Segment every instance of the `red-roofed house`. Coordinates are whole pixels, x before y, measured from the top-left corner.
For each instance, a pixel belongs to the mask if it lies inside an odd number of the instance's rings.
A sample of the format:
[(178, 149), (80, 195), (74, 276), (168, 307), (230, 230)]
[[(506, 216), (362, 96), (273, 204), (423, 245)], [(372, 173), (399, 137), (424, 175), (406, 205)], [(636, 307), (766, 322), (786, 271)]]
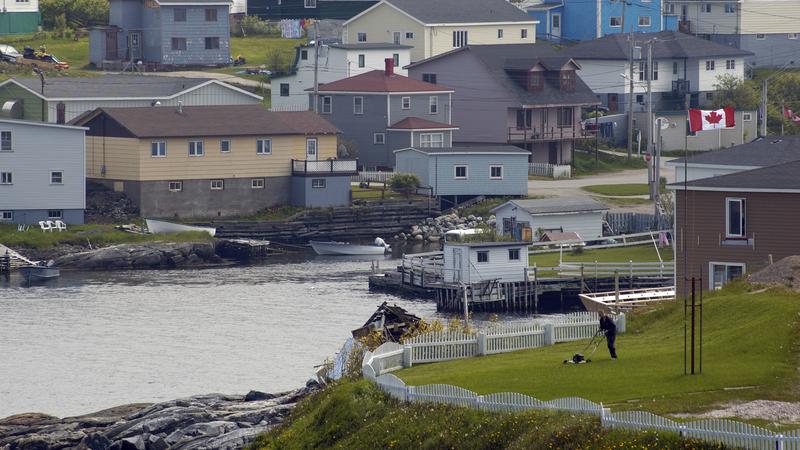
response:
[(410, 147), (450, 147), (452, 130), (459, 129), (452, 124), (451, 99), (454, 92), (452, 88), (402, 76), (394, 73), (393, 59), (387, 59), (385, 71), (376, 70), (322, 85), (319, 89), (318, 112), (342, 130), (341, 140), (353, 157), (357, 156), (364, 169), (371, 170), (392, 169), (395, 165), (394, 150)]

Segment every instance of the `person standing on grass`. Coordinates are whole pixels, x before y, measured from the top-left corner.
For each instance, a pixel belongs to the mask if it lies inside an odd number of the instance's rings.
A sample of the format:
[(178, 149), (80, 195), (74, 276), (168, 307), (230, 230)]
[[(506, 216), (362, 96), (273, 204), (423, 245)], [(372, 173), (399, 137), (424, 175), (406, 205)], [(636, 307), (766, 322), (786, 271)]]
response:
[(599, 320), (600, 328), (605, 334), (610, 355), (613, 360), (617, 359), (616, 349), (615, 348), (616, 326), (612, 317), (601, 311), (599, 313), (600, 318)]

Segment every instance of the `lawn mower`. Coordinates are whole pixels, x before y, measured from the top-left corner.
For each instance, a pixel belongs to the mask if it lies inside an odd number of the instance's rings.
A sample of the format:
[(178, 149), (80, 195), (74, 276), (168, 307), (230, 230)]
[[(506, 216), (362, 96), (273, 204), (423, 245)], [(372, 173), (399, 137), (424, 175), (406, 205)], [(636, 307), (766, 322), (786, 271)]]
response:
[[(597, 349), (605, 336), (602, 330), (598, 328), (590, 341), (582, 351), (582, 352), (574, 354), (571, 358), (563, 361), (564, 364), (582, 364), (591, 362), (591, 358), (594, 353)], [(586, 352), (592, 345), (593, 347), (591, 351), (588, 356), (583, 356)]]

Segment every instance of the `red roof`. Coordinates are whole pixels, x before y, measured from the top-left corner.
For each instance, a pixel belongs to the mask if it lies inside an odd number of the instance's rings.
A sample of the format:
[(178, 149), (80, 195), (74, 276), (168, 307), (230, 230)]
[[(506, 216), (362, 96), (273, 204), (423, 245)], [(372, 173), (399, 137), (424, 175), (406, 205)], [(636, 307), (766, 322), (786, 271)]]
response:
[(432, 129), (457, 129), (458, 127), (450, 124), (442, 123), (416, 117), (408, 117), (388, 127), (388, 129), (407, 129), (411, 130)]
[(455, 92), (452, 88), (422, 81), (395, 74), (387, 76), (383, 70), (374, 70), (362, 74), (325, 84), (319, 87), (319, 92), (381, 92), (385, 93), (392, 92)]

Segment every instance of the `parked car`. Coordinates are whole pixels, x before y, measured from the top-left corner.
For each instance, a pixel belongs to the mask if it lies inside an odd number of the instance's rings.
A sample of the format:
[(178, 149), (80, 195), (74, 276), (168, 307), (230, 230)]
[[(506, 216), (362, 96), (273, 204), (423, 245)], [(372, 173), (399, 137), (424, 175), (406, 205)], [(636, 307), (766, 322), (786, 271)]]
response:
[(9, 45), (0, 44), (0, 61), (11, 62), (16, 62), (18, 57), (19, 58), (23, 56), (13, 47)]

